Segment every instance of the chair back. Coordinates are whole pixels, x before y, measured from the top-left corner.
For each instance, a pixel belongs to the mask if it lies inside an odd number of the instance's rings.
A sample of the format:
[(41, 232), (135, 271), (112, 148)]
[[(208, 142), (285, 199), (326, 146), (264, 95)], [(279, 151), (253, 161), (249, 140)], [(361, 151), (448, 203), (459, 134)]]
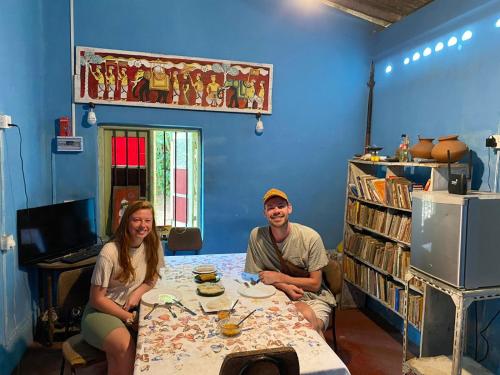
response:
[(66, 321), (74, 308), (80, 308), (83, 312), (83, 308), (86, 304), (89, 298), (91, 283), (91, 279), (94, 266), (92, 265), (86, 267), (60, 272), (57, 288), (57, 307)]
[(337, 295), (341, 293), (342, 289), (342, 270), (340, 262), (337, 260), (329, 260), (328, 265), (323, 268), (323, 272), (325, 280), (332, 294)]
[(167, 243), (167, 248), (175, 254), (176, 251), (193, 251), (198, 252), (202, 247), (202, 243), (201, 232), (199, 228), (191, 227), (172, 227), (170, 230)]
[(299, 364), (297, 355), (295, 351), (292, 347), (282, 347), (278, 348), (231, 353), (224, 358), (219, 375), (299, 375)]

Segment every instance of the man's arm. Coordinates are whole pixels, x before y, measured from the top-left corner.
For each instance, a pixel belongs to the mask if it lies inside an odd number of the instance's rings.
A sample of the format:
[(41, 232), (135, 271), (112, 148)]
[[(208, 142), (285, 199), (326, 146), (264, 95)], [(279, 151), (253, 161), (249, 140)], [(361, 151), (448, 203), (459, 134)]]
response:
[(319, 291), (321, 287), (322, 277), (322, 271), (320, 270), (310, 272), (309, 277), (293, 277), (286, 274), (274, 271), (263, 271), (259, 272), (260, 280), (265, 284), (271, 284), (276, 286), (276, 284), (288, 284), (293, 285), (307, 291), (315, 292)]

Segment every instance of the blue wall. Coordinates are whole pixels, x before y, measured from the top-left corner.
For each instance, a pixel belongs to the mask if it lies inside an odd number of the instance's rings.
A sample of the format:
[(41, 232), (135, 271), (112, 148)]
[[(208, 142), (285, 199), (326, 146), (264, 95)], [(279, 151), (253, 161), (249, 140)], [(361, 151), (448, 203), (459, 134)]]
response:
[[(260, 138), (254, 135), (255, 115), (114, 106), (97, 106), (98, 124), (135, 124), (199, 128), (202, 132), (204, 179), (204, 253), (245, 251), (250, 228), (263, 223), (261, 197), (267, 188), (276, 186), (287, 190), (295, 209), (293, 220), (312, 226), (320, 232), (328, 248), (334, 247), (341, 240), (347, 158), (362, 148), (367, 96), (366, 83), (371, 53), (369, 44), (374, 26), (321, 5), (316, 13), (302, 10), (291, 0), (189, 0), (173, 2), (154, 0), (141, 7), (139, 3), (116, 0), (77, 0), (75, 6), (75, 44), (84, 46), (274, 64), (273, 115), (263, 117), (265, 132)], [(58, 154), (53, 152), (53, 139), (56, 134), (56, 118), (71, 114), (71, 74), (68, 0), (41, 1), (8, 0), (0, 2), (0, 14), (8, 15), (0, 25), (0, 45), (8, 52), (0, 55), (0, 111), (12, 115), (15, 123), (22, 125), (23, 153), (30, 206), (34, 206), (97, 195), (97, 129), (82, 122), (85, 112), (81, 105), (76, 106), (76, 135), (84, 137), (84, 153)], [(32, 315), (36, 314), (36, 283), (29, 285), (27, 271), (17, 266), (17, 250), (1, 255), (0, 342), (0, 374), (9, 374), (31, 337)], [(7, 199), (6, 232), (15, 233), (15, 210), (25, 206), (16, 129), (6, 130), (6, 182), (4, 187)]]
[[(0, 56), (0, 112), (11, 115), (14, 123), (19, 125), (23, 142), (22, 146), (27, 190), (30, 206), (51, 203), (50, 156), (50, 140), (52, 136), (42, 119), (44, 91), (43, 78), (44, 40), (41, 4), (37, 1), (23, 0), (5, 0), (0, 3), (0, 12), (2, 19), (0, 26), (0, 45), (2, 49)], [(26, 346), (32, 339), (32, 316), (34, 308), (27, 273), (18, 269), (16, 250), (0, 254), (0, 374), (10, 374), (10, 370), (15, 366)], [(4, 221), (5, 233), (14, 234), (16, 230), (15, 218), (17, 209), (26, 207), (19, 151), (20, 139), (16, 128), (2, 130), (4, 138), (3, 151), (5, 160), (4, 165), (4, 181), (0, 181), (0, 188), (5, 196), (5, 217), (0, 218), (0, 222)]]
[[(491, 179), (490, 184), (493, 188), (495, 156), (485, 146), (485, 139), (491, 134), (500, 134), (500, 102), (497, 97), (500, 84), (500, 50), (498, 46), (500, 39), (500, 29), (495, 27), (495, 23), (500, 16), (500, 1), (440, 0), (432, 3), (401, 22), (375, 36), (376, 88), (373, 121), (373, 138), (376, 145), (384, 146), (388, 154), (392, 154), (398, 145), (401, 133), (407, 133), (414, 143), (418, 135), (436, 137), (455, 133), (475, 152), (473, 187), (488, 191), (488, 157), (491, 156), (490, 169)], [(484, 334), (489, 339), (489, 356), (481, 363), (500, 375), (500, 322), (497, 318)], [(460, 39), (465, 29), (473, 32), (472, 39), (452, 47), (446, 47), (441, 51), (404, 66), (402, 62), (404, 58), (429, 46), (433, 47), (440, 40), (446, 44), (450, 36), (455, 35)], [(482, 331), (500, 308), (500, 301), (482, 302), (478, 306), (477, 330)], [(476, 333), (475, 312), (472, 308), (473, 313), (469, 328), (469, 348), (471, 356), (475, 355), (475, 337)], [(486, 350), (485, 340), (478, 338), (478, 358), (482, 358)], [(389, 62), (394, 68), (391, 74), (385, 74), (384, 69)]]
[[(274, 63), (273, 115), (263, 117), (266, 132), (260, 138), (254, 135), (255, 115), (109, 106), (98, 106), (96, 110), (99, 124), (109, 123), (191, 127), (202, 129), (204, 178), (204, 253), (245, 251), (250, 228), (263, 223), (261, 198), (267, 187), (278, 186), (286, 190), (295, 206), (294, 220), (313, 226), (321, 233), (328, 247), (334, 247), (340, 240), (344, 204), (342, 198), (345, 180), (346, 159), (361, 146), (366, 104), (366, 81), (369, 59), (368, 43), (373, 26), (324, 6), (316, 13), (306, 14), (291, 1), (212, 1), (152, 2), (147, 5), (153, 11), (139, 10), (118, 0), (75, 2), (75, 45), (266, 63)], [(80, 104), (77, 108), (77, 134), (84, 137), (85, 152), (79, 155), (56, 155), (56, 201), (97, 193), (96, 127), (86, 127), (80, 123), (85, 112)], [(65, 65), (54, 89), (67, 91), (70, 84)], [(55, 56), (66, 56), (68, 52), (66, 45), (59, 45)], [(69, 178), (75, 170), (86, 172)], [(57, 11), (59, 0), (49, 6)], [(59, 63), (53, 69), (60, 70)]]

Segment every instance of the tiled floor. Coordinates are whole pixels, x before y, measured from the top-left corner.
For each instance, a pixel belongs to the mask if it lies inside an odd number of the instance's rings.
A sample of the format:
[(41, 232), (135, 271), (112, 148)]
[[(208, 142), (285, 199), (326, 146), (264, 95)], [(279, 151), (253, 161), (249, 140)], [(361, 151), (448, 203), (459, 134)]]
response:
[[(401, 375), (402, 352), (401, 334), (370, 311), (351, 309), (337, 311), (337, 336), (338, 354), (348, 367), (352, 375)], [(60, 343), (55, 343), (53, 347), (48, 348), (35, 344), (27, 351), (18, 367), (12, 374), (19, 375), (54, 375), (59, 374), (61, 360)], [(96, 375), (102, 373), (102, 369), (97, 368), (77, 373), (82, 375), (86, 373)], [(326, 335), (327, 341), (331, 344), (331, 334), (329, 330)], [(69, 369), (66, 369), (66, 374), (69, 374)]]

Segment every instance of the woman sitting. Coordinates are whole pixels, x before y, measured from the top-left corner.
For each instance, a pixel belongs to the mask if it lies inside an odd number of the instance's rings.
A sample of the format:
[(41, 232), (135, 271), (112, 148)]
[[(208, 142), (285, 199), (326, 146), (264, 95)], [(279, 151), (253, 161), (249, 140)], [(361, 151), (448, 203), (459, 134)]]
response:
[(137, 316), (137, 308), (143, 294), (153, 288), (159, 276), (159, 269), (164, 266), (163, 250), (156, 229), (153, 206), (148, 201), (136, 201), (128, 206), (124, 213), (113, 239), (103, 247), (97, 259), (92, 277), (89, 302), (86, 307), (82, 320), (82, 333), (85, 340), (90, 344), (106, 352), (108, 364), (108, 374), (132, 374), (135, 360), (135, 341), (128, 329), (136, 328)]

